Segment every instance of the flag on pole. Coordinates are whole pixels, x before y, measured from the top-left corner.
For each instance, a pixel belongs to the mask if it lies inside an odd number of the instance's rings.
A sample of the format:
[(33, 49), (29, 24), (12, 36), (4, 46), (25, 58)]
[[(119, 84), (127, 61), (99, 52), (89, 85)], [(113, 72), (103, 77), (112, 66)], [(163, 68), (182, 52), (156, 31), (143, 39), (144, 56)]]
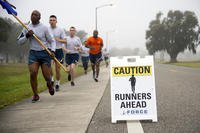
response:
[(17, 12), (12, 8), (16, 8), (14, 6), (9, 3), (5, 0), (0, 0), (0, 4), (4, 10), (5, 8), (7, 12), (7, 13), (12, 15), (13, 14), (17, 16)]

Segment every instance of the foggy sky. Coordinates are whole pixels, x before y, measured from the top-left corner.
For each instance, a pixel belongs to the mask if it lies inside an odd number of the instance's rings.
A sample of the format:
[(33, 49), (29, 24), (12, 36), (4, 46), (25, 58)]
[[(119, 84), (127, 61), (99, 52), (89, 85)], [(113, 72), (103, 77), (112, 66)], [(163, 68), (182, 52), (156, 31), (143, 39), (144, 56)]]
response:
[[(108, 32), (108, 40), (110, 47), (128, 47), (133, 48), (137, 47), (145, 49), (145, 32), (148, 28), (149, 22), (154, 19), (156, 14), (160, 11), (164, 13), (164, 17), (169, 10), (179, 10), (183, 11), (188, 10), (195, 12), (200, 22), (200, 0), (58, 0), (54, 1), (50, 0), (7, 0), (14, 4), (17, 8), (18, 16), (25, 22), (29, 22), (31, 13), (35, 8), (41, 12), (42, 16), (41, 22), (49, 26), (48, 22), (49, 16), (53, 14), (58, 17), (58, 24), (59, 26), (68, 30), (70, 26), (75, 26), (79, 30), (84, 30), (91, 35), (95, 27), (95, 7), (105, 4), (112, 3), (116, 5), (112, 7), (105, 7), (98, 10), (98, 28), (100, 35), (104, 40), (105, 45), (106, 43), (106, 32)], [(0, 9), (0, 16), (4, 16), (9, 17), (4, 10)]]

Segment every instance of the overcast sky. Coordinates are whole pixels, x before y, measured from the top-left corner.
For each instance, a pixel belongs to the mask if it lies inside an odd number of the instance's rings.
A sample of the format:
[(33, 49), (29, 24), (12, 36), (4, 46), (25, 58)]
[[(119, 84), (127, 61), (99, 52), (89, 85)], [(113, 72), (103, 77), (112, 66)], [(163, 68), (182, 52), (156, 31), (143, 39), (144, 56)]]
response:
[[(133, 48), (138, 47), (145, 49), (145, 32), (148, 28), (149, 22), (156, 17), (155, 16), (159, 11), (163, 12), (165, 17), (169, 10), (179, 10), (183, 11), (188, 10), (195, 12), (200, 21), (200, 0), (53, 0), (7, 0), (12, 3), (17, 7), (18, 17), (22, 19), (25, 23), (29, 21), (31, 12), (35, 9), (39, 10), (41, 12), (42, 16), (41, 22), (49, 26), (48, 19), (50, 15), (55, 14), (58, 18), (58, 24), (59, 26), (68, 30), (70, 26), (75, 26), (79, 30), (84, 30), (91, 35), (93, 30), (95, 27), (95, 7), (105, 4), (116, 4), (112, 7), (105, 7), (98, 10), (98, 28), (101, 38), (102, 36), (106, 45), (106, 32), (108, 32), (109, 44), (111, 48), (115, 46), (120, 47), (129, 47)], [(9, 16), (0, 7), (0, 16)]]

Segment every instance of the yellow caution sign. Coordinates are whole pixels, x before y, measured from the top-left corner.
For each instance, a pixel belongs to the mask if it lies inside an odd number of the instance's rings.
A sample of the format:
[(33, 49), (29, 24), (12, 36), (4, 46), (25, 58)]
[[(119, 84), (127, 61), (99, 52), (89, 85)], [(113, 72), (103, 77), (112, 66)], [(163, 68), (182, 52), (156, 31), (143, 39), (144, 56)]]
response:
[(157, 116), (156, 95), (155, 80), (154, 61), (153, 56), (147, 56), (143, 57), (135, 56), (124, 56), (122, 57), (111, 57), (110, 60), (110, 69), (111, 101), (111, 105), (112, 123), (116, 123), (117, 121), (124, 120), (132, 121), (145, 120), (152, 120), (153, 122), (157, 122)]
[(124, 66), (122, 67), (112, 67), (112, 76), (133, 76), (131, 75), (138, 76), (151, 76), (152, 74), (152, 66)]

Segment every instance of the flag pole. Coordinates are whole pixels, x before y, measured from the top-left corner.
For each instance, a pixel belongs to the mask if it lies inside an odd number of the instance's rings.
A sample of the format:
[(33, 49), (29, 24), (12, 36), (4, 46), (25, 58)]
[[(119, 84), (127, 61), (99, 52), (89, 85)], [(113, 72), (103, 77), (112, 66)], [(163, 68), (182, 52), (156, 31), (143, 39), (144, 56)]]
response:
[[(46, 47), (38, 37), (34, 34), (33, 35), (33, 36), (40, 45), (47, 51), (49, 55), (52, 55), (51, 51)], [(13, 16), (25, 29), (29, 31), (29, 29), (16, 15), (12, 13)], [(57, 62), (60, 67), (62, 67), (65, 72), (69, 72), (68, 71), (66, 68), (65, 66), (64, 68), (64, 65), (60, 63), (56, 57), (54, 56), (51, 57), (53, 58), (55, 62)]]

